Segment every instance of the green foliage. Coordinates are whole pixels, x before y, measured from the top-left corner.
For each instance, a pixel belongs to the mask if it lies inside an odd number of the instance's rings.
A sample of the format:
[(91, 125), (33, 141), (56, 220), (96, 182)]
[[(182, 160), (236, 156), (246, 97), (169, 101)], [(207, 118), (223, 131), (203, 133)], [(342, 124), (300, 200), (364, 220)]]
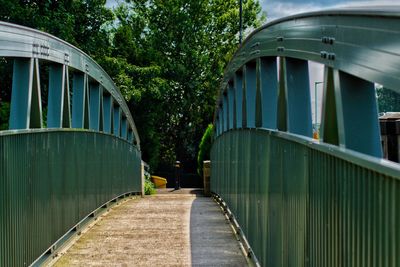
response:
[(8, 122), (10, 111), (10, 104), (6, 102), (0, 102), (0, 130), (7, 130), (9, 125)]
[(202, 176), (203, 170), (203, 161), (211, 159), (210, 158), (210, 153), (212, 144), (213, 130), (213, 125), (209, 124), (205, 131), (203, 136), (199, 145), (199, 150), (197, 158), (197, 171), (200, 176)]
[[(147, 157), (153, 154), (164, 165), (170, 165), (176, 160), (194, 162), (197, 156), (198, 144), (202, 135), (202, 130), (211, 122), (218, 89), (225, 66), (238, 46), (239, 12), (237, 0), (194, 1), (174, 0), (168, 1), (158, 0), (140, 1), (127, 1), (114, 11), (118, 21), (114, 34), (112, 55), (116, 58), (124, 58), (127, 63), (142, 68), (150, 66), (158, 68), (159, 72), (151, 79), (139, 80), (135, 78), (129, 79), (131, 75), (116, 77), (117, 84), (123, 84), (122, 90), (129, 99), (141, 137), (152, 136), (152, 140), (142, 140), (143, 158), (156, 168), (157, 164)], [(258, 0), (244, 0), (244, 29), (259, 27), (264, 20)], [(152, 83), (162, 87), (157, 96), (153, 94)]]
[(145, 195), (151, 195), (156, 194), (156, 192), (155, 185), (151, 182), (150, 177), (150, 175), (145, 175), (145, 180), (144, 187)]
[(378, 108), (379, 112), (399, 112), (400, 110), (400, 95), (399, 93), (389, 89), (382, 87), (378, 87), (377, 90), (378, 104)]
[[(0, 20), (16, 23), (48, 32), (78, 47), (91, 56), (107, 71), (120, 89), (133, 115), (141, 139), (142, 157), (155, 169), (160, 165), (170, 165), (177, 160), (184, 162), (195, 162), (203, 129), (211, 122), (218, 90), (225, 66), (238, 46), (239, 13), (237, 0), (192, 1), (182, 0), (126, 0), (113, 11), (105, 6), (107, 0), (28, 0), (0, 0)], [(244, 22), (244, 30), (259, 27), (264, 20), (258, 0), (244, 0), (243, 10)], [(0, 98), (2, 102), (10, 102), (10, 89), (1, 91)], [(9, 86), (11, 78), (3, 79), (1, 86)], [(3, 104), (0, 109), (7, 109)]]
[(0, 20), (27, 26), (50, 33), (72, 44), (77, 46), (87, 53), (92, 56), (107, 54), (110, 47), (107, 29), (107, 24), (111, 24), (114, 18), (112, 11), (105, 7), (106, 0), (67, 0), (63, 1), (51, 0), (21, 0), (17, 1), (13, 0), (0, 0)]

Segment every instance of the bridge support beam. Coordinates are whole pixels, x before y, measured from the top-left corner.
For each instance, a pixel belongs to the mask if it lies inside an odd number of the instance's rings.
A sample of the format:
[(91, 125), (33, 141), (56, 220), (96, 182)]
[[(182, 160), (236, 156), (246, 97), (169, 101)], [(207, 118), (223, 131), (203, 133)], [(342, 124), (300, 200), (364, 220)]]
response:
[(285, 92), (286, 112), (286, 124), (288, 132), (305, 136), (312, 137), (312, 124), (311, 109), (310, 94), (309, 81), (308, 62), (304, 60), (289, 58), (282, 58), (280, 82), (284, 88)]
[(121, 111), (119, 106), (117, 105), (113, 107), (113, 134), (118, 137), (122, 136), (121, 135), (121, 130), (120, 132), (121, 126)]
[(42, 115), (41, 94), (40, 85), (39, 66), (38, 59), (15, 59), (13, 69), (12, 95), (11, 102), (11, 106), (9, 124), (9, 129), (19, 129), (38, 128), (42, 128)]
[(123, 139), (127, 139), (128, 132), (127, 125), (127, 118), (124, 116), (122, 116), (121, 123), (121, 136)]
[(104, 94), (103, 97), (103, 131), (110, 134), (112, 133), (112, 98), (110, 94)]
[(233, 83), (232, 81), (228, 83), (227, 94), (228, 99), (229, 115), (229, 129), (236, 129), (236, 111), (235, 96), (235, 92)]
[(90, 95), (89, 101), (90, 113), (89, 128), (96, 131), (100, 131), (101, 110), (101, 106), (102, 98), (101, 100), (102, 93), (102, 89), (99, 83), (91, 83), (89, 84), (90, 92), (89, 97)]
[(382, 157), (382, 150), (380, 140), (380, 132), (374, 83), (362, 79), (334, 69), (333, 74), (335, 90), (336, 107), (338, 122), (338, 127), (339, 145), (362, 153), (377, 157)]
[(48, 128), (70, 128), (70, 114), (69, 91), (68, 72), (68, 68), (66, 65), (54, 63), (50, 66), (49, 75), (49, 91), (48, 102), (47, 125)]
[(66, 128), (70, 126), (69, 119), (69, 114), (64, 114), (69, 112), (69, 85), (66, 80), (68, 79), (68, 70), (67, 66), (60, 64), (55, 63), (50, 66), (49, 73), (49, 85), (48, 102), (47, 125), (48, 128), (59, 128), (66, 127)]
[(336, 106), (335, 92), (335, 88), (333, 78), (333, 69), (329, 67), (325, 66), (324, 73), (324, 91), (322, 105), (322, 111), (320, 133), (321, 139), (323, 142), (335, 145), (339, 145), (338, 126), (338, 122)]
[(88, 99), (89, 101), (88, 92), (88, 78), (87, 74), (80, 72), (75, 72), (73, 75), (73, 84), (72, 119), (72, 127), (74, 128), (89, 129), (89, 116)]
[(243, 115), (244, 119), (244, 127), (252, 128), (256, 128), (256, 80), (257, 82), (256, 73), (256, 62), (251, 62), (246, 64), (243, 68), (243, 92), (244, 92), (243, 96), (245, 100), (243, 101), (244, 105), (244, 111)]
[(133, 137), (133, 132), (131, 128), (129, 128), (127, 135), (127, 140), (132, 143), (134, 142)]
[(277, 129), (277, 104), (278, 100), (277, 89), (278, 88), (277, 67), (276, 57), (267, 57), (263, 58), (257, 58), (257, 86), (260, 96), (261, 100), (260, 113), (261, 127), (266, 128), (273, 129)]
[(229, 105), (228, 103), (227, 88), (223, 94), (222, 106), (224, 122), (223, 125), (223, 130), (224, 132), (228, 130), (229, 130)]
[(234, 78), (235, 102), (236, 100), (236, 127), (238, 128), (242, 128), (243, 126), (243, 74), (241, 70), (235, 73)]
[(219, 110), (218, 113), (215, 126), (216, 136), (219, 136), (221, 133), (220, 129), (220, 125)]
[(219, 132), (221, 135), (224, 131), (224, 124), (223, 111), (223, 107), (221, 103), (220, 102), (219, 109), (218, 119), (219, 123)]

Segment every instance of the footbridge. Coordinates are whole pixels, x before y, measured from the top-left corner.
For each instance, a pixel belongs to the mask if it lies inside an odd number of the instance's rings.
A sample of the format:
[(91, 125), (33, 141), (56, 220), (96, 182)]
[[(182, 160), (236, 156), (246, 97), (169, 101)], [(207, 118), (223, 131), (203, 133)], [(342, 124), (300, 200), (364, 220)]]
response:
[[(375, 88), (375, 82), (400, 93), (400, 20), (398, 7), (323, 11), (284, 18), (270, 23), (252, 33), (239, 48), (226, 70), (215, 115), (216, 130), (211, 159), (212, 168), (211, 187), (227, 204), (237, 220), (251, 247), (250, 253), (256, 256), (262, 266), (400, 266), (400, 231), (398, 225), (400, 218), (400, 168), (398, 164), (383, 160)], [(313, 139), (308, 60), (324, 65), (322, 118), (320, 129), (320, 140)]]
[[(400, 232), (400, 165), (383, 159), (375, 89), (376, 83), (400, 93), (400, 9), (395, 6), (321, 11), (287, 17), (267, 24), (256, 30), (241, 44), (227, 68), (221, 86), (214, 118), (215, 131), (211, 155), (211, 188), (252, 263), (261, 266), (400, 266)], [(9, 74), (12, 78), (9, 129), (0, 133), (0, 266), (41, 265), (46, 257), (56, 254), (59, 245), (76, 233), (80, 233), (86, 223), (119, 200), (142, 193), (140, 140), (131, 114), (121, 94), (105, 71), (84, 52), (61, 40), (45, 33), (21, 26), (0, 22), (0, 57), (13, 64)], [(173, 196), (163, 199), (169, 203), (157, 210), (169, 220), (175, 220), (177, 227), (165, 230), (171, 232), (186, 228), (185, 250), (192, 255), (176, 261), (160, 261), (166, 264), (189, 266), (224, 257), (238, 257), (237, 253), (226, 250), (216, 255), (213, 246), (201, 246), (225, 230), (211, 227), (201, 231), (195, 227), (209, 223), (214, 226), (225, 223), (205, 212), (206, 207), (216, 214), (209, 202)], [(136, 209), (142, 205), (151, 206), (152, 199), (146, 198), (122, 209), (129, 218), (119, 214), (109, 225), (126, 225), (125, 240), (134, 238), (140, 249), (140, 233), (151, 219), (157, 220), (157, 213), (142, 214)], [(309, 79), (309, 61), (320, 63), (324, 68), (322, 121), (319, 140), (314, 139)], [(141, 261), (132, 256), (137, 250), (128, 246), (115, 257), (126, 256), (126, 265)], [(182, 207), (182, 216), (167, 216), (174, 206)], [(169, 236), (159, 234), (154, 242), (167, 244)], [(165, 249), (176, 249), (172, 241)], [(239, 266), (249, 263), (238, 258)], [(118, 263), (107, 257), (109, 265)], [(204, 254), (194, 254), (195, 247)], [(170, 254), (179, 259), (182, 254)]]

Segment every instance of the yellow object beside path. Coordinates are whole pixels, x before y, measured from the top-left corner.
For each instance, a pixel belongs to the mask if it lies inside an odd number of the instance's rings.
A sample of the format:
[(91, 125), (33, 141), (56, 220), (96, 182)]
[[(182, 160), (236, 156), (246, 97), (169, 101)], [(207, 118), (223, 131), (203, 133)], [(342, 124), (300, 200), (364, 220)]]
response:
[(167, 179), (162, 177), (156, 176), (151, 176), (151, 180), (155, 185), (156, 188), (166, 188), (167, 180)]

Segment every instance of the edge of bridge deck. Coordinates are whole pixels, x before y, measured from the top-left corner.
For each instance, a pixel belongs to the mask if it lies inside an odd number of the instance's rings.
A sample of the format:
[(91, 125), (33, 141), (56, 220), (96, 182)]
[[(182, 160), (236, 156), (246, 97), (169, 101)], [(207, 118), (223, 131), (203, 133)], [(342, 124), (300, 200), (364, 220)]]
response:
[(63, 252), (69, 249), (75, 242), (79, 240), (83, 233), (87, 232), (95, 224), (97, 220), (109, 213), (111, 208), (115, 207), (130, 199), (135, 199), (141, 197), (141, 192), (127, 192), (108, 201), (96, 209), (84, 218), (73, 227), (60, 238), (47, 250), (33, 262), (30, 266), (35, 267), (52, 265), (59, 259), (59, 255)]
[[(121, 210), (125, 213), (140, 217), (145, 215), (140, 208), (146, 207), (146, 211), (154, 215), (159, 211), (164, 210), (166, 218), (156, 219), (163, 223), (175, 217), (177, 225), (164, 229), (164, 235), (170, 240), (166, 247), (173, 247), (174, 252), (164, 254), (166, 265), (175, 256), (177, 264), (210, 266), (209, 264), (218, 263), (224, 266), (259, 266), (250, 255), (242, 237), (233, 224), (231, 218), (221, 204), (216, 198), (204, 197), (202, 190), (196, 188), (175, 190), (169, 188), (158, 190), (157, 195), (146, 196), (133, 202), (124, 202), (112, 211), (105, 213), (95, 222), (96, 226), (88, 226), (82, 231), (82, 235), (73, 239), (59, 252), (59, 256), (49, 261), (50, 266), (60, 264), (77, 263), (78, 259), (74, 257), (81, 253), (89, 253), (80, 260), (90, 259), (90, 253), (95, 253), (91, 256), (102, 254), (99, 248), (92, 247), (93, 243), (101, 243), (90, 237), (90, 231), (102, 233), (111, 227), (113, 218), (120, 217)], [(142, 224), (135, 227), (129, 218), (125, 218), (130, 226), (129, 240), (133, 244), (128, 244), (124, 239), (108, 241), (123, 246), (125, 257), (119, 259), (125, 261), (133, 258), (145, 265), (151, 263), (145, 260), (146, 255), (141, 255), (137, 247), (148, 249), (149, 241), (143, 240), (141, 244), (136, 243), (144, 236), (149, 236), (145, 233), (146, 227)], [(157, 198), (159, 203), (165, 203), (157, 208), (151, 204), (152, 210), (148, 211), (149, 204)], [(108, 252), (111, 248), (117, 256), (121, 252), (118, 247), (112, 248), (101, 242)], [(146, 224), (152, 232), (160, 227), (147, 220)], [(160, 258), (159, 247), (151, 253), (157, 255), (156, 259), (152, 258), (151, 262)], [(118, 236), (122, 228), (118, 226), (115, 233), (108, 233), (112, 236)], [(98, 260), (104, 263), (109, 262), (110, 256)], [(172, 216), (171, 212), (176, 208), (178, 213)], [(182, 244), (175, 240), (180, 235)], [(86, 248), (78, 254), (76, 249)], [(152, 244), (160, 244), (160, 242), (151, 241)], [(129, 253), (129, 246), (135, 253)], [(214, 231), (205, 231), (217, 227)], [(176, 252), (178, 247), (180, 248), (182, 252)], [(210, 217), (204, 215), (211, 212)], [(136, 214), (131, 214), (134, 209)], [(86, 239), (80, 238), (86, 235)], [(178, 224), (179, 228), (175, 228)]]

